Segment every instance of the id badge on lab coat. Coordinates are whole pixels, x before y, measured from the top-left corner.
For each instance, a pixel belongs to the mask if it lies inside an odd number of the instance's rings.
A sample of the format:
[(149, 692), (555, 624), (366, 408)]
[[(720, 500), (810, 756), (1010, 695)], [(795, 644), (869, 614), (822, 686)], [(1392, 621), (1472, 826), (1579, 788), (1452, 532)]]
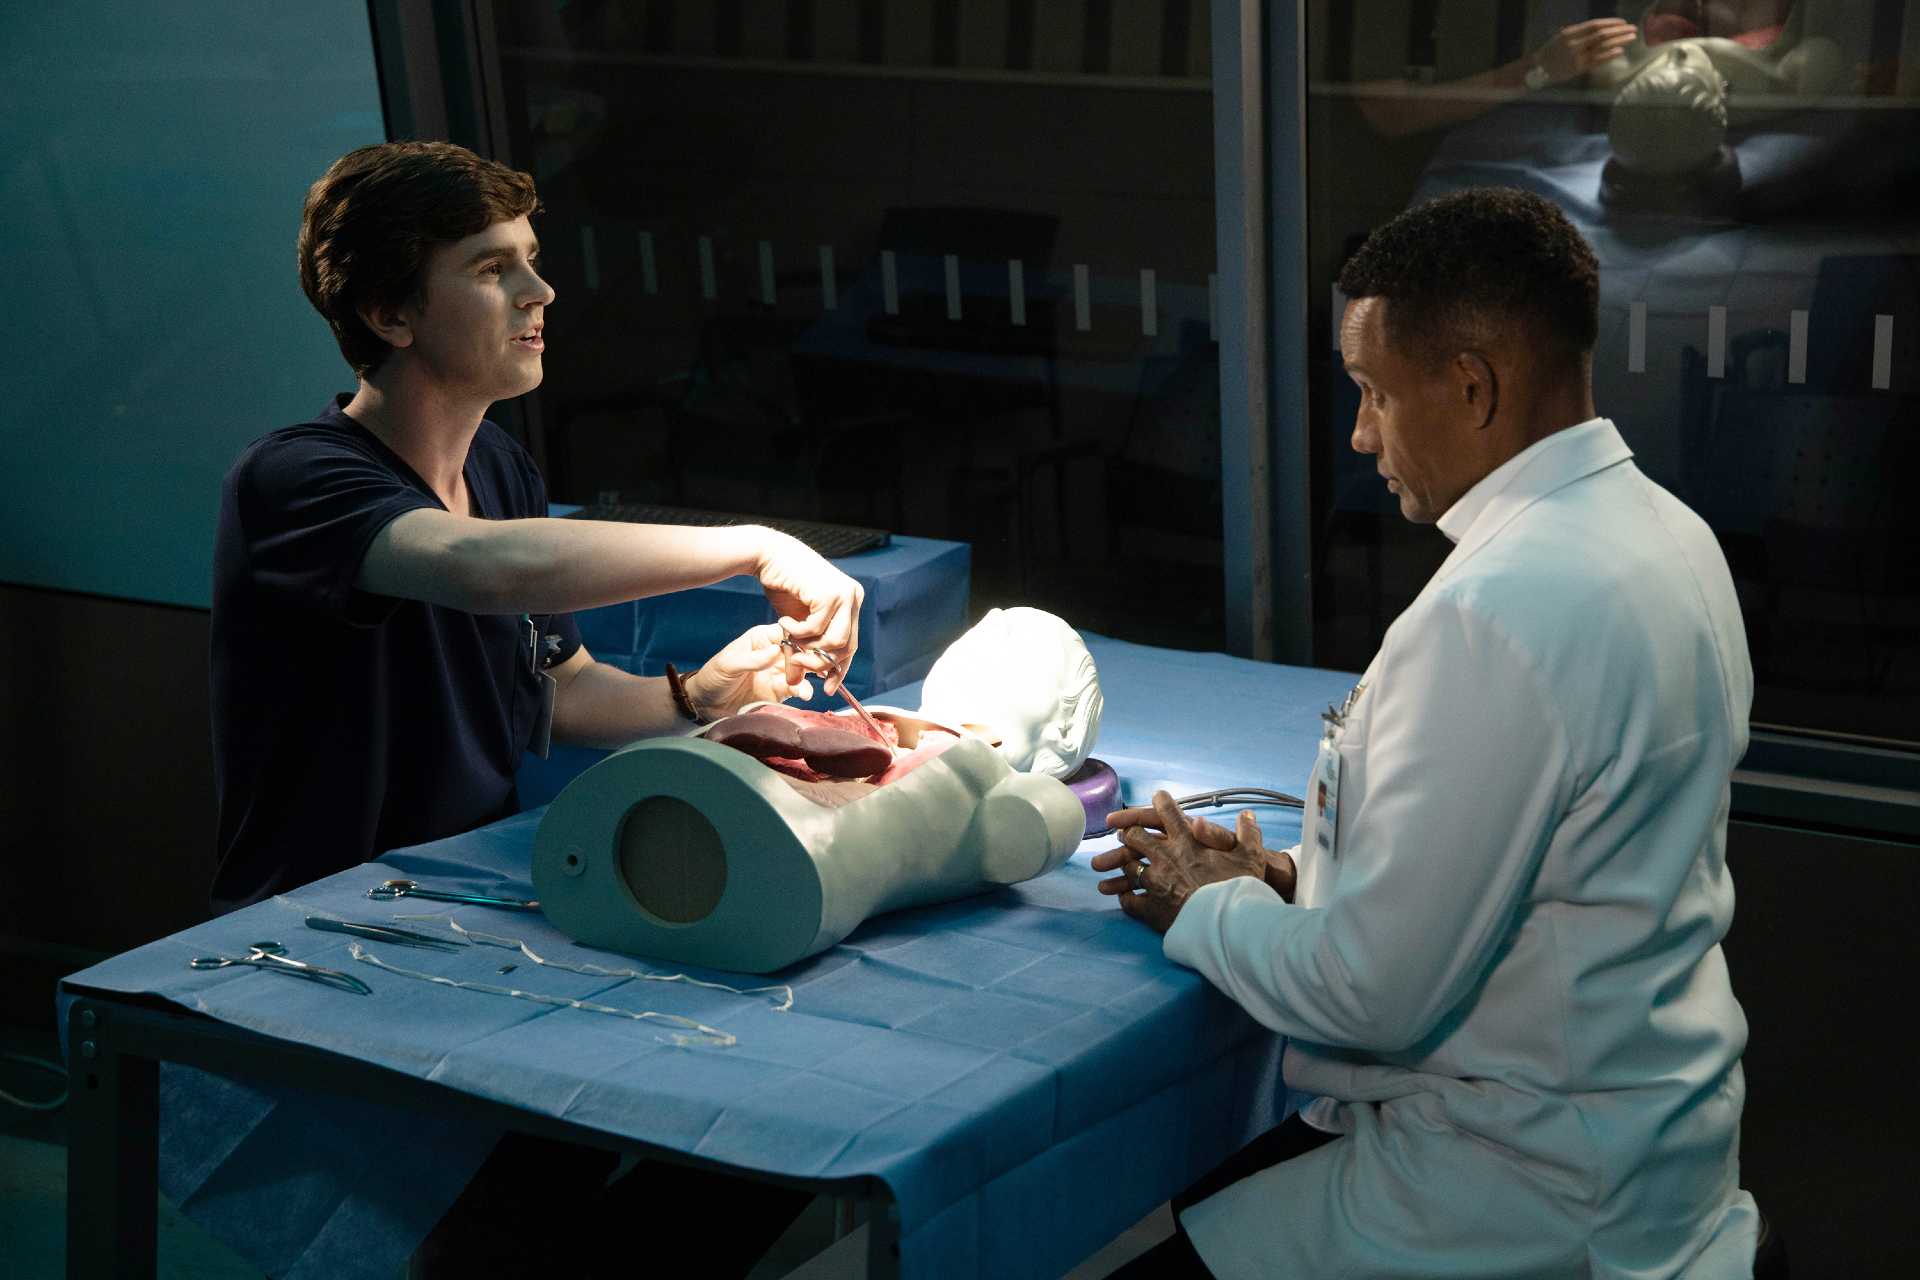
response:
[(1316, 759), (1310, 776), (1302, 824), (1302, 849), (1314, 857), (1332, 861), (1337, 860), (1338, 806), (1341, 760), (1336, 738), (1330, 734), (1321, 739)]

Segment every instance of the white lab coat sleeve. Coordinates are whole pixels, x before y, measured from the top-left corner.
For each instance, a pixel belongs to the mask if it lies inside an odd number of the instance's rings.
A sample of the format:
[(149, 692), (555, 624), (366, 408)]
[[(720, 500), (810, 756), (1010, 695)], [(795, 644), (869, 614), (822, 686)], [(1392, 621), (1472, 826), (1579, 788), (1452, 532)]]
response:
[(1343, 781), (1338, 876), (1326, 905), (1310, 909), (1287, 904), (1259, 881), (1243, 878), (1204, 887), (1190, 898), (1165, 939), (1165, 955), (1200, 971), (1263, 1024), (1286, 1035), (1329, 1046), (1395, 1051), (1417, 1044), (1474, 988), (1512, 926), (1572, 793), (1566, 724), (1534, 655), (1498, 623), (1443, 595), (1394, 630), (1377, 666), (1365, 743), (1343, 749), (1347, 777), (1363, 762), (1358, 795)]

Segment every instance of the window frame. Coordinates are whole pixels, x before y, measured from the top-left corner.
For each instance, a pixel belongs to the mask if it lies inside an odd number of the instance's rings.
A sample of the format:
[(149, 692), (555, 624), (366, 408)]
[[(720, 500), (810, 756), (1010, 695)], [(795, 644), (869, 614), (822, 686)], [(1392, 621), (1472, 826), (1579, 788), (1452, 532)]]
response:
[[(1311, 332), (1306, 325), (1308, 291), (1304, 243), (1310, 215), (1305, 148), (1307, 59), (1305, 32), (1307, 0), (1272, 6), (1266, 40), (1269, 114), (1268, 198), (1277, 264), (1285, 228), (1295, 228), (1297, 271), (1289, 275), (1274, 271), (1275, 297), (1297, 297), (1302, 304), (1274, 317), (1271, 354), (1273, 419), (1298, 428), (1277, 430), (1273, 440), (1274, 474), (1288, 478), (1285, 528), (1275, 534), (1293, 540), (1286, 573), (1276, 573), (1272, 593), (1274, 612), (1310, 621), (1313, 589), (1311, 508), (1306, 487), (1310, 463)], [(1754, 725), (1749, 750), (1732, 776), (1732, 819), (1920, 844), (1920, 753), (1845, 735)], [(1313, 664), (1311, 626), (1275, 654), (1279, 660)], [(1322, 17), (1332, 12), (1322, 3), (1314, 11)]]
[[(1310, 444), (1311, 314), (1307, 273), (1307, 0), (1268, 5), (1252, 0), (1209, 0), (1212, 29), (1216, 228), (1221, 386), (1222, 509), (1228, 651), (1259, 660), (1314, 666), (1313, 620), (1314, 574)], [(443, 137), (506, 160), (493, 0), (368, 0), (390, 137)], [(1749, 751), (1733, 777), (1733, 818), (1920, 844), (1920, 754), (1833, 735), (1756, 727)], [(545, 443), (535, 398), (525, 397), (495, 409), (544, 463)]]

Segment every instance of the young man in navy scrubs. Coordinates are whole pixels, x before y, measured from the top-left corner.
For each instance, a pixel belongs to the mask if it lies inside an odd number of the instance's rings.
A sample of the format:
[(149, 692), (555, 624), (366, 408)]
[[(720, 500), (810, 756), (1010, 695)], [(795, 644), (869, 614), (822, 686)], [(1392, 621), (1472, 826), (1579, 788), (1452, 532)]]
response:
[(488, 406), (540, 385), (546, 311), (556, 295), (538, 273), (532, 180), (448, 143), (405, 142), (362, 148), (338, 160), (309, 192), (299, 243), (300, 281), (358, 377), (357, 392), (335, 397), (310, 421), (265, 435), (240, 455), (224, 485), (215, 563), (212, 639), (213, 726), (220, 813), (214, 907), (227, 911), (363, 862), (381, 852), (466, 831), (517, 811), (513, 773), (537, 736), (605, 746), (688, 727), (667, 678), (639, 678), (591, 659), (568, 612), (755, 573), (782, 619), (739, 637), (683, 683), (694, 712), (709, 720), (753, 699), (790, 697), (829, 659), (780, 649), (783, 634), (844, 664), (856, 649), (861, 587), (793, 538), (758, 527), (701, 529), (548, 519), (544, 485), (525, 449), (483, 416)]
[[(489, 406), (540, 385), (545, 316), (556, 295), (539, 273), (532, 179), (448, 143), (404, 142), (361, 148), (339, 159), (308, 192), (298, 246), (301, 283), (356, 375), (357, 391), (337, 396), (311, 420), (267, 434), (244, 450), (225, 481), (215, 558), (211, 678), (219, 823), (214, 909), (231, 910), (359, 864), (386, 850), (461, 833), (517, 811), (514, 774), (527, 747), (556, 739), (609, 747), (724, 715), (749, 701), (806, 694), (811, 673), (830, 689), (855, 650), (862, 588), (796, 540), (763, 528), (694, 529), (548, 519), (545, 487), (527, 451), (483, 415)], [(587, 1274), (581, 1234), (552, 1224), (595, 1219), (582, 1209), (603, 1193), (612, 1155), (509, 1138), (422, 1252), (450, 1269), (481, 1261), (487, 1274)], [(688, 677), (639, 678), (592, 660), (568, 612), (706, 584), (743, 572), (758, 577), (780, 621), (751, 629)], [(670, 1215), (683, 1195), (730, 1205), (738, 1218), (726, 1241), (744, 1270), (806, 1197), (644, 1164), (611, 1192)]]

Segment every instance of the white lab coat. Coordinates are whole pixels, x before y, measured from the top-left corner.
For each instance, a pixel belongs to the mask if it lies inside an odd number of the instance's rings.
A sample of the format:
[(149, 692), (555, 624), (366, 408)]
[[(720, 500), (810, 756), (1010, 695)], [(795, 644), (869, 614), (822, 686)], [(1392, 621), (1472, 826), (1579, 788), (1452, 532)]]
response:
[(1430, 584), (1387, 632), (1338, 743), (1341, 765), (1334, 857), (1302, 852), (1297, 906), (1247, 877), (1197, 891), (1164, 941), (1167, 956), (1198, 969), (1263, 1023), (1290, 1038), (1283, 1065), (1289, 1086), (1327, 1099), (1308, 1112), (1347, 1137), (1228, 1187), (1182, 1217), (1197, 1249), (1217, 1276), (1721, 1277), (1750, 1275), (1758, 1211), (1737, 1180), (1745, 1024), (1720, 949), (1735, 899), (1723, 857), (1731, 770), (1745, 750), (1753, 678), (1725, 557), (1704, 522), (1639, 471), (1611, 421), (1598, 418), (1542, 440), (1475, 485), (1440, 521), (1457, 545)]

